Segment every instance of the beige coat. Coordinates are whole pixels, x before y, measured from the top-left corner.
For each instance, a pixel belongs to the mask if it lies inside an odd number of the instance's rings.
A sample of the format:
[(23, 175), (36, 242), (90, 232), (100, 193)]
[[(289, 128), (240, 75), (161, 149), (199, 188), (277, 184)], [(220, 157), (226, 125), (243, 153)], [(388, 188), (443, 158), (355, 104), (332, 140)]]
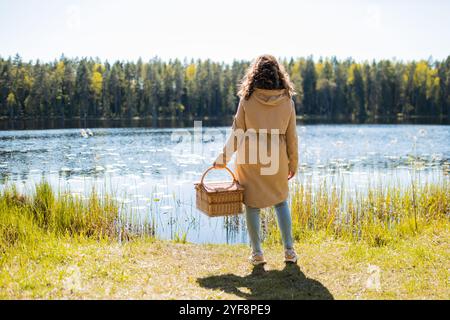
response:
[[(265, 208), (282, 202), (288, 198), (288, 175), (289, 171), (296, 173), (298, 164), (298, 139), (296, 131), (296, 116), (294, 104), (284, 90), (270, 90), (256, 89), (249, 100), (241, 99), (232, 127), (233, 131), (223, 151), (215, 161), (220, 164), (228, 163), (234, 152), (237, 152), (235, 172), (238, 181), (245, 188), (244, 197), (244, 203), (250, 207), (259, 208)], [(278, 163), (277, 170), (269, 174), (262, 174), (261, 169), (272, 166), (268, 161), (260, 158), (260, 143), (262, 139), (262, 146), (267, 145), (267, 149), (262, 154), (272, 155), (272, 141), (278, 140), (279, 144), (278, 153)], [(240, 138), (234, 134), (238, 128), (242, 132), (256, 132), (258, 154), (256, 162), (249, 162), (249, 138)], [(270, 133), (272, 129), (278, 129), (279, 133), (272, 139), (272, 135), (265, 135), (260, 129), (266, 129)], [(244, 164), (242, 159), (246, 160)]]

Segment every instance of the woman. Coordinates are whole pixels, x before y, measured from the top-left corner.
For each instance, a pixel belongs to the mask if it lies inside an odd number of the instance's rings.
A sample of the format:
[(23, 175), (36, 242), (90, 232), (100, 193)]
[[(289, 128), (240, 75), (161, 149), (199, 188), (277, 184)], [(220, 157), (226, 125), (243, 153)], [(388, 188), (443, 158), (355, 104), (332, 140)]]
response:
[[(244, 198), (247, 226), (252, 248), (252, 254), (248, 260), (254, 265), (266, 264), (261, 246), (260, 227), (260, 209), (275, 206), (285, 252), (285, 262), (297, 263), (297, 256), (293, 247), (291, 215), (287, 201), (288, 195), (288, 180), (292, 179), (297, 171), (298, 157), (298, 140), (296, 130), (296, 116), (294, 103), (292, 97), (295, 93), (287, 73), (274, 57), (270, 55), (264, 55), (257, 58), (250, 67), (242, 81), (239, 92), (240, 102), (232, 125), (233, 132), (222, 152), (214, 163), (214, 167), (223, 168), (229, 161), (234, 152), (238, 152), (236, 157), (247, 160), (236, 163), (236, 178), (245, 189)], [(256, 132), (257, 145), (259, 149), (256, 162), (248, 161), (250, 142), (245, 136), (239, 139), (236, 132), (240, 131), (246, 133), (250, 131)], [(271, 165), (262, 160), (260, 139), (265, 139), (267, 143), (266, 150), (270, 153), (275, 150), (269, 157), (277, 156), (278, 165), (277, 170), (268, 174), (266, 169)], [(274, 149), (272, 141), (276, 141), (278, 146)], [(271, 133), (263, 137), (266, 131)]]

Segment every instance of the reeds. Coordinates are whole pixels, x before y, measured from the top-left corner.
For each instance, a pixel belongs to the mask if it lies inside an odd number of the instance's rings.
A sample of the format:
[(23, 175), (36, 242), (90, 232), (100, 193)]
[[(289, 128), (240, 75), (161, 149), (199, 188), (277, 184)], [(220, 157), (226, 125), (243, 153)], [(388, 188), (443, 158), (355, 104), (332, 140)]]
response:
[(14, 185), (6, 187), (0, 194), (0, 253), (8, 247), (13, 246), (18, 243), (30, 243), (37, 239), (43, 234), (52, 234), (58, 236), (79, 236), (99, 239), (116, 237), (118, 233), (116, 228), (118, 216), (118, 206), (107, 195), (100, 197), (94, 189), (86, 199), (67, 193), (55, 193), (47, 182), (42, 182), (36, 185), (34, 194), (27, 196), (19, 194)]
[[(374, 187), (362, 191), (346, 192), (339, 186), (335, 185), (328, 187), (325, 182), (314, 188), (311, 184), (295, 184), (292, 189), (291, 200), (291, 209), (293, 224), (293, 234), (296, 240), (309, 236), (307, 234), (320, 232), (332, 237), (340, 237), (354, 241), (364, 240), (376, 247), (406, 236), (417, 234), (422, 227), (448, 219), (450, 214), (450, 193), (448, 180), (434, 184), (426, 184), (420, 185), (415, 181), (410, 187)], [(279, 241), (279, 234), (274, 218), (268, 218), (266, 236), (270, 240)]]
[[(408, 187), (381, 186), (351, 191), (345, 190), (343, 185), (332, 184), (328, 185), (324, 182), (316, 186), (307, 182), (294, 184), (291, 190), (291, 208), (294, 238), (298, 240), (306, 238), (313, 233), (321, 233), (328, 237), (338, 237), (353, 241), (366, 241), (372, 245), (379, 246), (403, 237), (417, 234), (423, 227), (449, 219), (450, 211), (449, 181), (445, 178), (442, 182), (421, 184), (416, 181)], [(130, 227), (126, 217), (120, 209), (118, 204), (108, 195), (99, 195), (94, 188), (86, 199), (69, 193), (55, 193), (47, 182), (42, 182), (36, 185), (34, 192), (25, 196), (18, 193), (14, 185), (6, 187), (0, 194), (0, 253), (8, 247), (24, 243), (32, 243), (44, 234), (50, 235), (102, 239), (113, 239), (124, 240), (139, 237), (155, 237), (158, 221), (153, 217), (151, 223), (142, 225), (139, 231)], [(275, 215), (265, 213), (263, 223), (266, 240), (279, 242), (279, 235)], [(177, 230), (175, 240), (179, 242), (185, 242), (187, 230)], [(225, 221), (225, 227), (229, 228), (229, 222)]]

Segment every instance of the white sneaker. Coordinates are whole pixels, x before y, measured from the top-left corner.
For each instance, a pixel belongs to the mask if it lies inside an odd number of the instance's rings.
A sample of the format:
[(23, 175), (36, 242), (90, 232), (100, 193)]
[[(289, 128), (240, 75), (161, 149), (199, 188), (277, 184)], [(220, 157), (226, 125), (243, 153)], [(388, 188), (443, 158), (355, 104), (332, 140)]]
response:
[(292, 263), (297, 263), (298, 259), (298, 257), (294, 249), (289, 249), (285, 250), (285, 262)]
[(255, 266), (266, 264), (266, 261), (263, 255), (261, 254), (252, 254), (248, 259), (251, 264)]

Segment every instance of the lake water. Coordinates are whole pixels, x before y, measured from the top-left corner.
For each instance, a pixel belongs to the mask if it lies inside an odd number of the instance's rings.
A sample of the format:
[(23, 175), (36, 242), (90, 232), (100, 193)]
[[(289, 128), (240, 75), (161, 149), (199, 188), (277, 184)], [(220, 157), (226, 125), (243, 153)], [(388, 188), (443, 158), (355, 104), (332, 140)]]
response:
[[(44, 178), (55, 187), (85, 197), (94, 187), (101, 192), (110, 192), (123, 205), (121, 212), (129, 223), (129, 228), (138, 231), (150, 222), (155, 226), (158, 237), (168, 239), (185, 234), (188, 241), (199, 243), (225, 243), (248, 242), (243, 218), (207, 218), (195, 208), (195, 194), (193, 185), (212, 162), (222, 147), (229, 129), (225, 127), (209, 127), (202, 130), (191, 128), (173, 129), (126, 128), (104, 129), (92, 129), (94, 136), (83, 138), (78, 129), (14, 131), (0, 131), (0, 190), (7, 183), (15, 183), (22, 192), (32, 192), (34, 184)], [(440, 125), (299, 125), (297, 129), (299, 137), (300, 165), (299, 174), (292, 183), (307, 183), (318, 184), (324, 180), (337, 183), (347, 191), (364, 190), (370, 185), (409, 184), (413, 173), (411, 162), (416, 161), (419, 165), (416, 173), (422, 182), (448, 179), (450, 160), (450, 126)], [(213, 171), (208, 179), (216, 180), (227, 177), (225, 171)]]

